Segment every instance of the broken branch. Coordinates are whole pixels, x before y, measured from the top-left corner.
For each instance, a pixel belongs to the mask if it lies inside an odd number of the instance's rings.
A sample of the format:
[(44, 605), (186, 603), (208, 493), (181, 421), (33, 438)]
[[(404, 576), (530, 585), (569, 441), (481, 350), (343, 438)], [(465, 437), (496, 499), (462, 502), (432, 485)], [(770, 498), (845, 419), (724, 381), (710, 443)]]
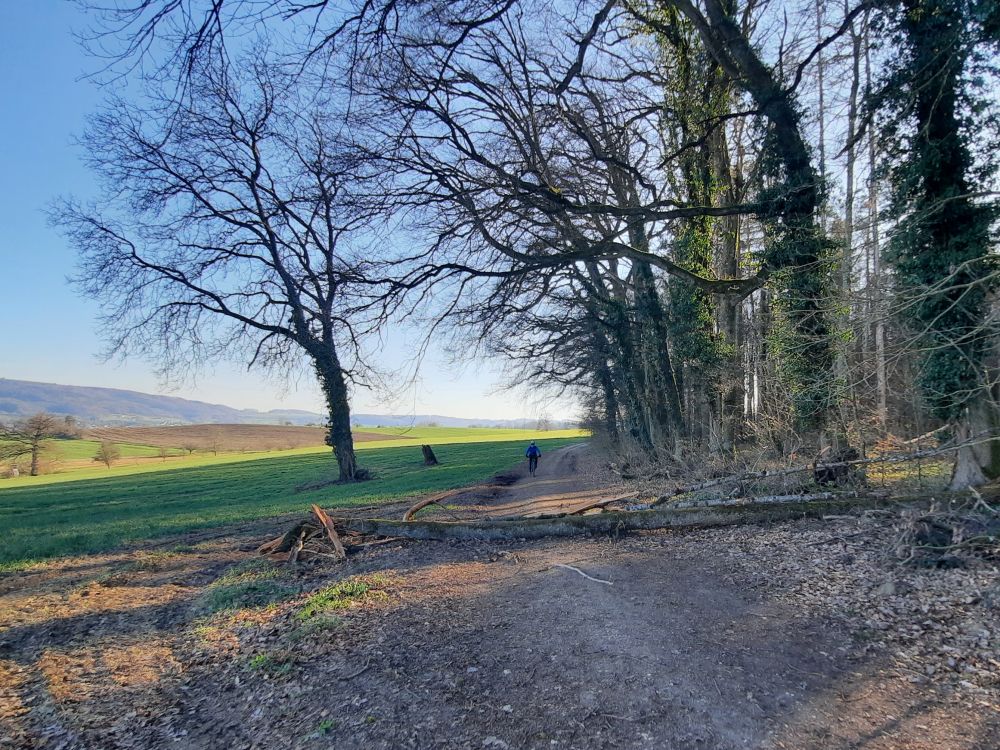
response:
[(576, 567), (568, 564), (554, 563), (553, 567), (561, 567), (575, 572), (587, 579), (596, 582), (608, 585), (612, 585), (614, 584), (610, 581), (593, 577)]
[(322, 508), (315, 504), (311, 505), (313, 513), (322, 525), (334, 549), (334, 555), (341, 560), (346, 559), (346, 551), (336, 530), (332, 521)]

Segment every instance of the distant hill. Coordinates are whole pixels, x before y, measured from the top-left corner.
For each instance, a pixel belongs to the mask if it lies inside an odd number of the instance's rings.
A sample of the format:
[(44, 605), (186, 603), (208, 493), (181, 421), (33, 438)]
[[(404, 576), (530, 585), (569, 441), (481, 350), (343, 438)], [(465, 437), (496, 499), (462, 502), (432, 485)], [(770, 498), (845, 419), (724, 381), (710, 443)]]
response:
[[(325, 415), (302, 410), (280, 409), (265, 411), (242, 409), (176, 397), (150, 394), (119, 389), (51, 384), (0, 378), (0, 421), (23, 418), (39, 412), (73, 416), (86, 425), (106, 426), (198, 424), (284, 424), (303, 425), (324, 423)], [(515, 420), (466, 419), (435, 415), (415, 415), (399, 416), (372, 414), (354, 414), (351, 423), (360, 426), (409, 426), (434, 424), (444, 427), (535, 427), (536, 420), (523, 419)], [(552, 429), (576, 425), (554, 420), (551, 425)]]
[(280, 424), (287, 422), (298, 425), (323, 423), (323, 415), (302, 410), (274, 410), (266, 412), (235, 409), (231, 407), (176, 397), (150, 394), (120, 389), (63, 385), (0, 378), (0, 418), (5, 419), (24, 417), (42, 411), (60, 415), (72, 415), (85, 424), (98, 425), (155, 425), (213, 423), (248, 424)]

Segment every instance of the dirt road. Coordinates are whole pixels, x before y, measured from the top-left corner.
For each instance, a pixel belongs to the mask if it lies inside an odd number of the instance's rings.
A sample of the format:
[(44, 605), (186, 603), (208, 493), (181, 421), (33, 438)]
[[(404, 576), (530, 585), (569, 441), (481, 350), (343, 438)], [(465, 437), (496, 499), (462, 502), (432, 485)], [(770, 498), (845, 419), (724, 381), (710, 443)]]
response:
[[(251, 558), (253, 546), (274, 530), (249, 527), (230, 537), (196, 540), (154, 557), (141, 551), (56, 564), (0, 582), (0, 605), (6, 627), (0, 635), (0, 746), (23, 748), (520, 748), (786, 748), (797, 750), (836, 748), (984, 749), (1000, 748), (1000, 685), (985, 671), (926, 676), (932, 650), (966, 643), (943, 634), (975, 628), (975, 648), (996, 649), (1000, 610), (961, 597), (961, 588), (995, 583), (996, 569), (897, 573), (881, 563), (889, 527), (845, 518), (727, 529), (649, 533), (621, 539), (600, 538), (493, 544), (399, 543), (357, 555), (345, 564), (280, 569), (280, 579), (303, 593), (269, 606), (207, 616), (203, 596), (229, 565)], [(579, 469), (594, 464), (577, 448), (549, 457), (536, 480), (519, 480), (483, 505), (497, 508), (525, 500), (590, 491), (600, 482)], [(303, 635), (300, 611), (305, 595), (335, 581), (376, 572), (384, 576), (380, 594), (338, 611), (335, 627)], [(898, 605), (883, 576), (904, 590), (956, 592), (939, 610), (916, 598), (908, 620), (880, 630), (871, 611)], [(900, 661), (911, 646), (924, 661)]]
[(531, 516), (569, 512), (600, 500), (628, 491), (624, 485), (616, 485), (600, 458), (594, 455), (587, 443), (580, 443), (555, 450), (542, 456), (534, 477), (529, 476), (526, 459), (496, 479), (497, 484), (471, 489), (448, 499), (445, 507), (433, 506), (422, 512), (421, 518), (457, 519)]

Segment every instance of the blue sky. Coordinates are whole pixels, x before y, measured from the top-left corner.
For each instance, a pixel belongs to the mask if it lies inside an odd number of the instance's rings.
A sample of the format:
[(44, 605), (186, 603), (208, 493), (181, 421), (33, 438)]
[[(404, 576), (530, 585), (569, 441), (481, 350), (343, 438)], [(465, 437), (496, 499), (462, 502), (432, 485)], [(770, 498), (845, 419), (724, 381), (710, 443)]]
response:
[[(165, 390), (148, 363), (136, 359), (123, 363), (102, 363), (96, 355), (102, 348), (96, 329), (96, 305), (77, 296), (65, 280), (73, 272), (74, 254), (59, 233), (47, 226), (44, 209), (52, 199), (63, 194), (85, 198), (93, 192), (93, 180), (81, 162), (81, 151), (72, 142), (101, 100), (100, 90), (82, 77), (100, 64), (82, 52), (71, 33), (87, 25), (81, 10), (66, 0), (0, 0), (0, 228), (0, 320), (4, 328), (0, 348), (0, 377), (130, 389), (175, 395), (244, 408), (296, 408), (320, 410), (323, 401), (307, 376), (290, 383), (247, 372), (238, 365), (225, 363), (197, 374), (196, 379)], [(524, 394), (497, 392), (498, 366), (474, 363), (457, 372), (441, 352), (432, 352), (422, 368), (417, 386), (398, 393), (392, 403), (362, 391), (355, 395), (353, 409), (359, 412), (429, 413), (486, 418), (532, 417), (544, 409), (554, 417), (572, 416), (569, 404), (538, 403)], [(407, 357), (403, 335), (390, 336), (384, 358), (395, 366)]]

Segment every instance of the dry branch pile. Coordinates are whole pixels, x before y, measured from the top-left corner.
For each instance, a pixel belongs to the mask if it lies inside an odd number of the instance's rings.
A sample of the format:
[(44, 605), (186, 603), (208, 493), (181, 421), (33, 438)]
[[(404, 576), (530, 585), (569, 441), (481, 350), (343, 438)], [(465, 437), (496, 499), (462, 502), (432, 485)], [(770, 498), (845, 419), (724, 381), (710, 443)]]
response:
[(397, 537), (383, 537), (368, 535), (342, 528), (338, 530), (336, 520), (331, 518), (322, 508), (314, 504), (312, 508), (312, 518), (297, 523), (281, 535), (263, 544), (257, 549), (258, 553), (276, 562), (295, 562), (318, 558), (326, 558), (338, 561), (346, 560), (347, 554), (381, 544), (397, 541)]
[(1000, 513), (978, 496), (973, 501), (947, 507), (935, 503), (925, 512), (911, 510), (903, 513), (897, 526), (898, 536), (894, 549), (896, 557), (905, 564), (930, 567), (964, 567), (972, 557), (993, 561), (1000, 559)]

